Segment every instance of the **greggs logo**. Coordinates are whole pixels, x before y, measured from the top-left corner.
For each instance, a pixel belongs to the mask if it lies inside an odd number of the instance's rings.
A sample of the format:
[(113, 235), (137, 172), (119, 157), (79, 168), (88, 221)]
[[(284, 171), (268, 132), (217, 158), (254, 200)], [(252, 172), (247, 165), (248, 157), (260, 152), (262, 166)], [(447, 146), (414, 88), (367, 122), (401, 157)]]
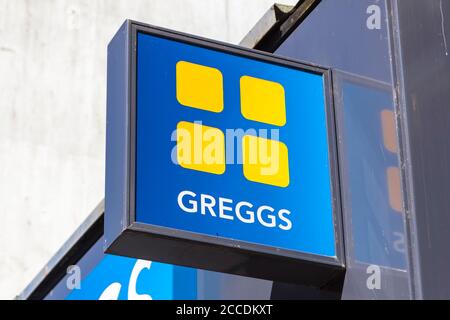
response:
[[(183, 168), (218, 175), (226, 174), (227, 165), (234, 163), (235, 157), (231, 155), (235, 149), (233, 141), (238, 140), (238, 160), (243, 168), (243, 174), (248, 181), (280, 187), (287, 187), (289, 183), (289, 165), (288, 148), (284, 143), (278, 140), (278, 129), (258, 130), (227, 129), (226, 132), (198, 121), (194, 122), (180, 121), (177, 126), (172, 139), (176, 141), (176, 146), (172, 152), (172, 159)], [(176, 65), (176, 97), (178, 102), (185, 107), (200, 109), (206, 112), (216, 113), (218, 118), (225, 107), (224, 98), (223, 75), (218, 69), (185, 61), (179, 61)], [(286, 123), (286, 112), (284, 87), (280, 83), (245, 75), (240, 78), (240, 109), (242, 117), (248, 120), (282, 128)], [(268, 131), (272, 132), (269, 138)]]

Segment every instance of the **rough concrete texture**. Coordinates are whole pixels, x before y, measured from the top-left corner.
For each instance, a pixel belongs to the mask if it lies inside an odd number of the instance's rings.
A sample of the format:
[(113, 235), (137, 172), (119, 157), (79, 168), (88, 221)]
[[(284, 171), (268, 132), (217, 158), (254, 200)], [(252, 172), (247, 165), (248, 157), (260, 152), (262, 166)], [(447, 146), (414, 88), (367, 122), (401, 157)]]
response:
[[(105, 111), (106, 89), (106, 50), (107, 44), (123, 21), (128, 18), (228, 42), (237, 43), (244, 36), (271, 5), (273, 0), (42, 0), (0, 0), (0, 218), (0, 298), (11, 299), (23, 289), (104, 196)], [(282, 0), (287, 4), (294, 4), (296, 0)]]

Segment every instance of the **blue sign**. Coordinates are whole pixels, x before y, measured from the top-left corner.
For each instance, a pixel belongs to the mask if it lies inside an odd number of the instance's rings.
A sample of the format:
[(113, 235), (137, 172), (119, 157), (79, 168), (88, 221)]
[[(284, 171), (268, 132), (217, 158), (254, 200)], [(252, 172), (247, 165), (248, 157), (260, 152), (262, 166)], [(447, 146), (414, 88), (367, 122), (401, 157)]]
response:
[(332, 176), (324, 74), (237, 55), (149, 34), (138, 32), (136, 62), (136, 113), (135, 206), (136, 222), (261, 245), (328, 257), (336, 257), (336, 237), (333, 213)]
[(73, 289), (66, 298), (68, 300), (156, 300), (197, 299), (197, 291), (196, 274), (197, 270), (154, 262), (112, 255), (105, 255), (99, 263), (81, 282), (78, 288)]
[[(86, 250), (76, 263), (70, 262), (70, 257), (64, 256), (59, 258), (57, 269), (45, 272), (50, 281), (44, 280), (51, 285), (43, 298), (47, 300), (172, 300), (180, 299), (185, 300), (198, 299), (197, 275), (199, 270), (151, 261), (108, 254), (103, 253), (104, 238), (102, 237)], [(64, 272), (64, 276), (54, 285), (51, 279), (55, 279), (54, 273), (59, 269)], [(74, 245), (81, 251), (85, 249), (83, 243)], [(84, 235), (90, 237), (91, 235), (88, 230)]]

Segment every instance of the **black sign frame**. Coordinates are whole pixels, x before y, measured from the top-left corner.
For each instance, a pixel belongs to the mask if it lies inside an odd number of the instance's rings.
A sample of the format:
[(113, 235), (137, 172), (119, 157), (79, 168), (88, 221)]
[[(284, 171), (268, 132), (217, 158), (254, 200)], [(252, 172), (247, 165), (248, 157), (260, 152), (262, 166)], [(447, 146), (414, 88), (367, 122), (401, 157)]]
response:
[[(266, 53), (176, 32), (133, 21), (127, 19), (108, 46), (106, 171), (105, 210), (105, 251), (109, 253), (215, 271), (271, 280), (323, 287), (343, 279), (345, 271), (342, 220), (335, 118), (333, 103), (331, 70), (279, 57)], [(335, 235), (336, 257), (326, 257), (224, 238), (220, 238), (186, 231), (135, 222), (135, 150), (136, 128), (136, 49), (138, 31), (156, 36), (241, 56), (323, 75), (325, 83), (326, 109), (331, 177), (332, 203)]]

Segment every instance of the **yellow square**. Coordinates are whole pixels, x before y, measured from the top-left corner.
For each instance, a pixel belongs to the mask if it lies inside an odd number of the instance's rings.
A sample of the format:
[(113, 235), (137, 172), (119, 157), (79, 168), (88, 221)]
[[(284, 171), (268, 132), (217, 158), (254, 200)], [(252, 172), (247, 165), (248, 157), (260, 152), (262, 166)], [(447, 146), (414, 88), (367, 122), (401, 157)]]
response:
[(223, 88), (223, 79), (222, 74), (218, 69), (184, 61), (179, 61), (176, 65), (176, 94), (178, 102), (184, 106), (200, 109), (213, 112), (220, 112), (224, 109)]
[(241, 76), (240, 81), (241, 111), (244, 118), (255, 121), (280, 126), (284, 126), (286, 122), (285, 93), (283, 86), (279, 83), (262, 79), (246, 76)]
[(223, 174), (225, 171), (225, 141), (223, 132), (220, 129), (203, 125), (196, 123), (186, 122), (182, 121), (177, 124), (177, 163), (184, 168), (188, 169), (216, 174)]
[(243, 170), (245, 178), (251, 181), (281, 187), (287, 187), (289, 184), (289, 170), (288, 149), (285, 144), (279, 141), (267, 139), (248, 135), (243, 136)]

